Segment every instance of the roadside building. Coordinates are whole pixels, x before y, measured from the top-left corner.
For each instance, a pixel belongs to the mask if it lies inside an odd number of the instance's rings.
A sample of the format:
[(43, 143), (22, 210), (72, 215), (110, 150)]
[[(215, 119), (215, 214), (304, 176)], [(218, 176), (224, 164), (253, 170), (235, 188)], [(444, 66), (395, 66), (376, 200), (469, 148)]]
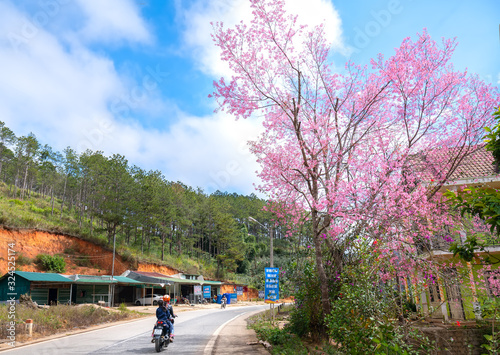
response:
[[(116, 276), (104, 275), (100, 276), (88, 275), (77, 275), (66, 276), (72, 280), (74, 285), (72, 295), (72, 303), (78, 304), (87, 303), (104, 303), (105, 305), (125, 303), (134, 303), (136, 291), (142, 289), (151, 285), (149, 285), (133, 279), (121, 276)], [(109, 302), (113, 299), (112, 303)]]
[[(15, 271), (13, 276), (6, 274), (0, 278), (0, 301), (5, 301), (14, 296), (17, 301), (23, 293), (31, 296), (32, 300), (36, 302), (40, 305), (47, 305), (60, 303), (69, 303), (72, 286), (73, 281), (59, 274), (53, 273), (43, 273), (33, 272)], [(8, 283), (14, 281), (14, 285)]]
[[(426, 280), (424, 292), (413, 296), (423, 313), (430, 317), (448, 320), (474, 319), (481, 317), (481, 306), (485, 299), (493, 297), (492, 286), (489, 279), (490, 271), (483, 272), (483, 263), (479, 258), (488, 255), (493, 259), (500, 260), (500, 246), (496, 238), (487, 241), (484, 251), (478, 251), (470, 262), (465, 262), (457, 257), (453, 257), (450, 247), (452, 242), (465, 243), (467, 236), (478, 234), (474, 229), (465, 229), (459, 226), (443, 230), (443, 234), (454, 235), (454, 240), (446, 240), (440, 236), (436, 236), (416, 245), (419, 252), (419, 257), (435, 262), (445, 267), (435, 273), (431, 280)], [(491, 153), (481, 148), (466, 158), (461, 164), (447, 183), (441, 188), (441, 192), (448, 190), (454, 191), (473, 186), (500, 189), (500, 176), (498, 172), (498, 167), (493, 164), (494, 160)], [(404, 279), (402, 288), (410, 289), (412, 276)], [(491, 270), (498, 270), (498, 263), (491, 266)], [(422, 280), (422, 275), (415, 275), (414, 280)]]
[[(100, 275), (101, 276), (76, 274), (72, 275), (64, 275), (53, 273), (15, 271), (13, 279), (9, 279), (9, 274), (4, 275), (0, 280), (0, 301), (7, 301), (12, 296), (9, 291), (9, 282), (15, 281), (15, 299), (17, 300), (21, 294), (29, 294), (39, 305), (47, 305), (59, 303), (83, 304), (85, 303), (100, 304), (108, 306), (123, 303), (133, 304), (144, 303), (155, 304), (154, 295), (170, 295), (173, 303), (193, 303), (212, 302), (223, 293), (230, 295), (232, 303), (258, 297), (245, 285), (235, 284), (212, 280), (206, 280), (200, 275), (187, 275), (183, 274), (167, 275), (155, 272), (143, 272), (128, 270), (120, 276)], [(151, 297), (151, 301), (146, 300), (147, 297)]]
[(136, 298), (143, 297), (146, 293), (151, 294), (169, 294), (174, 303), (181, 303), (185, 302), (194, 303), (201, 303), (203, 298), (210, 299), (219, 294), (220, 294), (222, 282), (205, 280), (202, 275), (186, 274), (165, 275), (157, 272), (149, 272), (128, 270), (121, 275), (145, 283), (149, 283), (151, 290), (143, 289), (141, 293), (136, 294)]

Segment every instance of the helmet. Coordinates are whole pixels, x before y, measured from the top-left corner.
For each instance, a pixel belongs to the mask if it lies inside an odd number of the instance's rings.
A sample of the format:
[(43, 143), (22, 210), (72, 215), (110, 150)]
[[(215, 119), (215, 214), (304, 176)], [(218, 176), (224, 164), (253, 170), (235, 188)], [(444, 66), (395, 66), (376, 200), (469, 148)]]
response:
[(163, 306), (164, 304), (164, 302), (161, 298), (159, 301), (158, 299), (158, 303), (157, 301), (159, 307)]
[(170, 302), (170, 295), (166, 294), (168, 295), (164, 295), (163, 297), (163, 301), (167, 303)]

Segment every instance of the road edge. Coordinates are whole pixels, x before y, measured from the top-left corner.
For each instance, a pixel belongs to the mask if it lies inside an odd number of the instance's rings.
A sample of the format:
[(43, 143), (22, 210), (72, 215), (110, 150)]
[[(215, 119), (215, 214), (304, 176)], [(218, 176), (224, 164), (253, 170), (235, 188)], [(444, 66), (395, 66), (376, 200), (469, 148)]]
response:
[(213, 354), (216, 347), (217, 341), (222, 330), (232, 322), (241, 317), (246, 316), (245, 319), (259, 313), (265, 312), (265, 310), (256, 310), (254, 311), (248, 311), (234, 317), (227, 321), (217, 328), (217, 330), (213, 333), (211, 338), (207, 344), (204, 350), (203, 355), (211, 355)]
[(87, 328), (70, 331), (63, 332), (55, 334), (45, 337), (38, 338), (31, 341), (20, 343), (13, 347), (11, 346), (2, 348), (0, 346), (0, 352), (12, 350), (20, 348), (27, 346), (41, 343), (59, 339), (64, 337), (68, 337), (84, 333), (88, 333), (94, 331), (100, 330), (104, 328), (110, 328), (121, 325), (138, 321), (141, 321), (149, 317), (155, 317), (153, 314), (130, 320), (126, 320), (109, 323), (104, 323)]

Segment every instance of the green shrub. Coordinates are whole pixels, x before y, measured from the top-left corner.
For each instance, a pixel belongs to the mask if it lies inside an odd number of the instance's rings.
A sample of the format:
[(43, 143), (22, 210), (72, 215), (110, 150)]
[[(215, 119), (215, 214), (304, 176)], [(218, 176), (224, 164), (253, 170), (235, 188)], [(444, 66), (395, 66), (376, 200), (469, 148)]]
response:
[(290, 331), (302, 338), (302, 337), (310, 335), (315, 338), (320, 337), (324, 332), (325, 327), (324, 322), (321, 302), (320, 285), (319, 278), (316, 273), (314, 265), (311, 262), (302, 267), (302, 274), (299, 281), (300, 287), (295, 291), (296, 308), (290, 312), (290, 321), (289, 325)]
[(30, 258), (25, 256), (21, 253), (19, 253), (18, 255), (17, 253), (16, 262), (17, 264), (22, 266), (23, 265), (29, 265), (33, 263), (33, 260)]
[[(52, 213), (52, 207), (50, 206), (46, 206), (48, 207), (43, 208), (43, 212), (46, 216), (50, 216)], [(57, 216), (60, 215), (60, 210), (56, 208), (53, 209), (53, 214)]]
[(21, 218), (21, 222), (24, 226), (31, 227), (36, 227), (38, 221), (34, 218), (30, 216), (24, 216)]
[(80, 256), (75, 258), (75, 263), (77, 266), (86, 267), (91, 267), (92, 265), (92, 263), (88, 255), (82, 255)]
[(374, 273), (367, 272), (371, 266), (368, 262), (345, 268), (342, 279), (342, 284), (338, 297), (332, 301), (332, 312), (326, 318), (329, 334), (336, 344), (341, 344), (341, 350), (347, 349), (350, 354), (419, 354), (423, 351), (432, 351), (432, 343), (418, 330), (409, 326), (406, 322), (399, 322), (405, 312), (405, 307), (401, 308), (398, 296), (393, 285), (381, 282)]
[(121, 256), (123, 261), (132, 263), (136, 263), (137, 262), (136, 258), (132, 253), (131, 251), (127, 249), (120, 253)]
[(58, 255), (53, 256), (45, 254), (39, 254), (36, 258), (36, 263), (39, 264), (42, 269), (49, 272), (60, 273), (65, 272), (66, 263), (63, 257)]
[(16, 199), (11, 199), (7, 201), (10, 203), (12, 203), (19, 206), (23, 206), (24, 205), (24, 201), (23, 201)]
[[(254, 329), (259, 339), (267, 342), (272, 345), (271, 350), (271, 354), (288, 355), (302, 354), (306, 355), (309, 354), (308, 350), (302, 343), (301, 339), (294, 334), (293, 335), (287, 327), (281, 329), (272, 325), (267, 321), (261, 320), (251, 324), (251, 328)], [(253, 318), (256, 319), (260, 318), (260, 314)], [(266, 318), (269, 318), (267, 314)]]
[(45, 210), (43, 208), (39, 208), (32, 204), (30, 206), (30, 210), (37, 213), (44, 214)]
[(0, 211), (0, 224), (2, 224), (2, 225), (7, 223), (8, 219), (4, 214), (3, 211)]
[(277, 345), (282, 345), (290, 341), (293, 335), (284, 330), (276, 327), (270, 327), (264, 327), (257, 330), (258, 334), (263, 338), (267, 340), (270, 344)]

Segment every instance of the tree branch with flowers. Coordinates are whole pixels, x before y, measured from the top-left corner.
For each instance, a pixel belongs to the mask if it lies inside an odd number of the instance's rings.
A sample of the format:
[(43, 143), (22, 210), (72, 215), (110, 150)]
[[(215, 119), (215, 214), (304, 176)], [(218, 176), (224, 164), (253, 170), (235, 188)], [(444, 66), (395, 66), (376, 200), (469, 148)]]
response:
[[(425, 30), (413, 40), (407, 37), (392, 56), (386, 59), (381, 55), (371, 61), (371, 69), (349, 62), (338, 72), (331, 61), (331, 51), (323, 25), (312, 28), (299, 24), (300, 16), (286, 14), (284, 0), (250, 0), (254, 16), (250, 23), (240, 23), (229, 29), (218, 22), (213, 24), (213, 40), (220, 49), (221, 59), (229, 64), (233, 74), (229, 80), (222, 78), (214, 83), (213, 96), (221, 108), (239, 119), (252, 119), (255, 114), (263, 115), (264, 133), (249, 146), (260, 164), (259, 176), (262, 181), (259, 190), (280, 203), (282, 216), (295, 218), (294, 223), (310, 222), (314, 246), (316, 270), (321, 284), (321, 303), (324, 316), (331, 313), (332, 292), (340, 281), (332, 276), (342, 271), (343, 259), (359, 235), (379, 240), (389, 259), (397, 250), (402, 255), (415, 252), (415, 235), (431, 238), (435, 225), (450, 223), (446, 208), (437, 202), (438, 192), (465, 158), (477, 150), (482, 138), (482, 128), (492, 124), (491, 112), (499, 97), (498, 91), (475, 76), (455, 70), (450, 61), (457, 42), (445, 39), (438, 45)], [(325, 265), (325, 253), (338, 255), (333, 264)]]

